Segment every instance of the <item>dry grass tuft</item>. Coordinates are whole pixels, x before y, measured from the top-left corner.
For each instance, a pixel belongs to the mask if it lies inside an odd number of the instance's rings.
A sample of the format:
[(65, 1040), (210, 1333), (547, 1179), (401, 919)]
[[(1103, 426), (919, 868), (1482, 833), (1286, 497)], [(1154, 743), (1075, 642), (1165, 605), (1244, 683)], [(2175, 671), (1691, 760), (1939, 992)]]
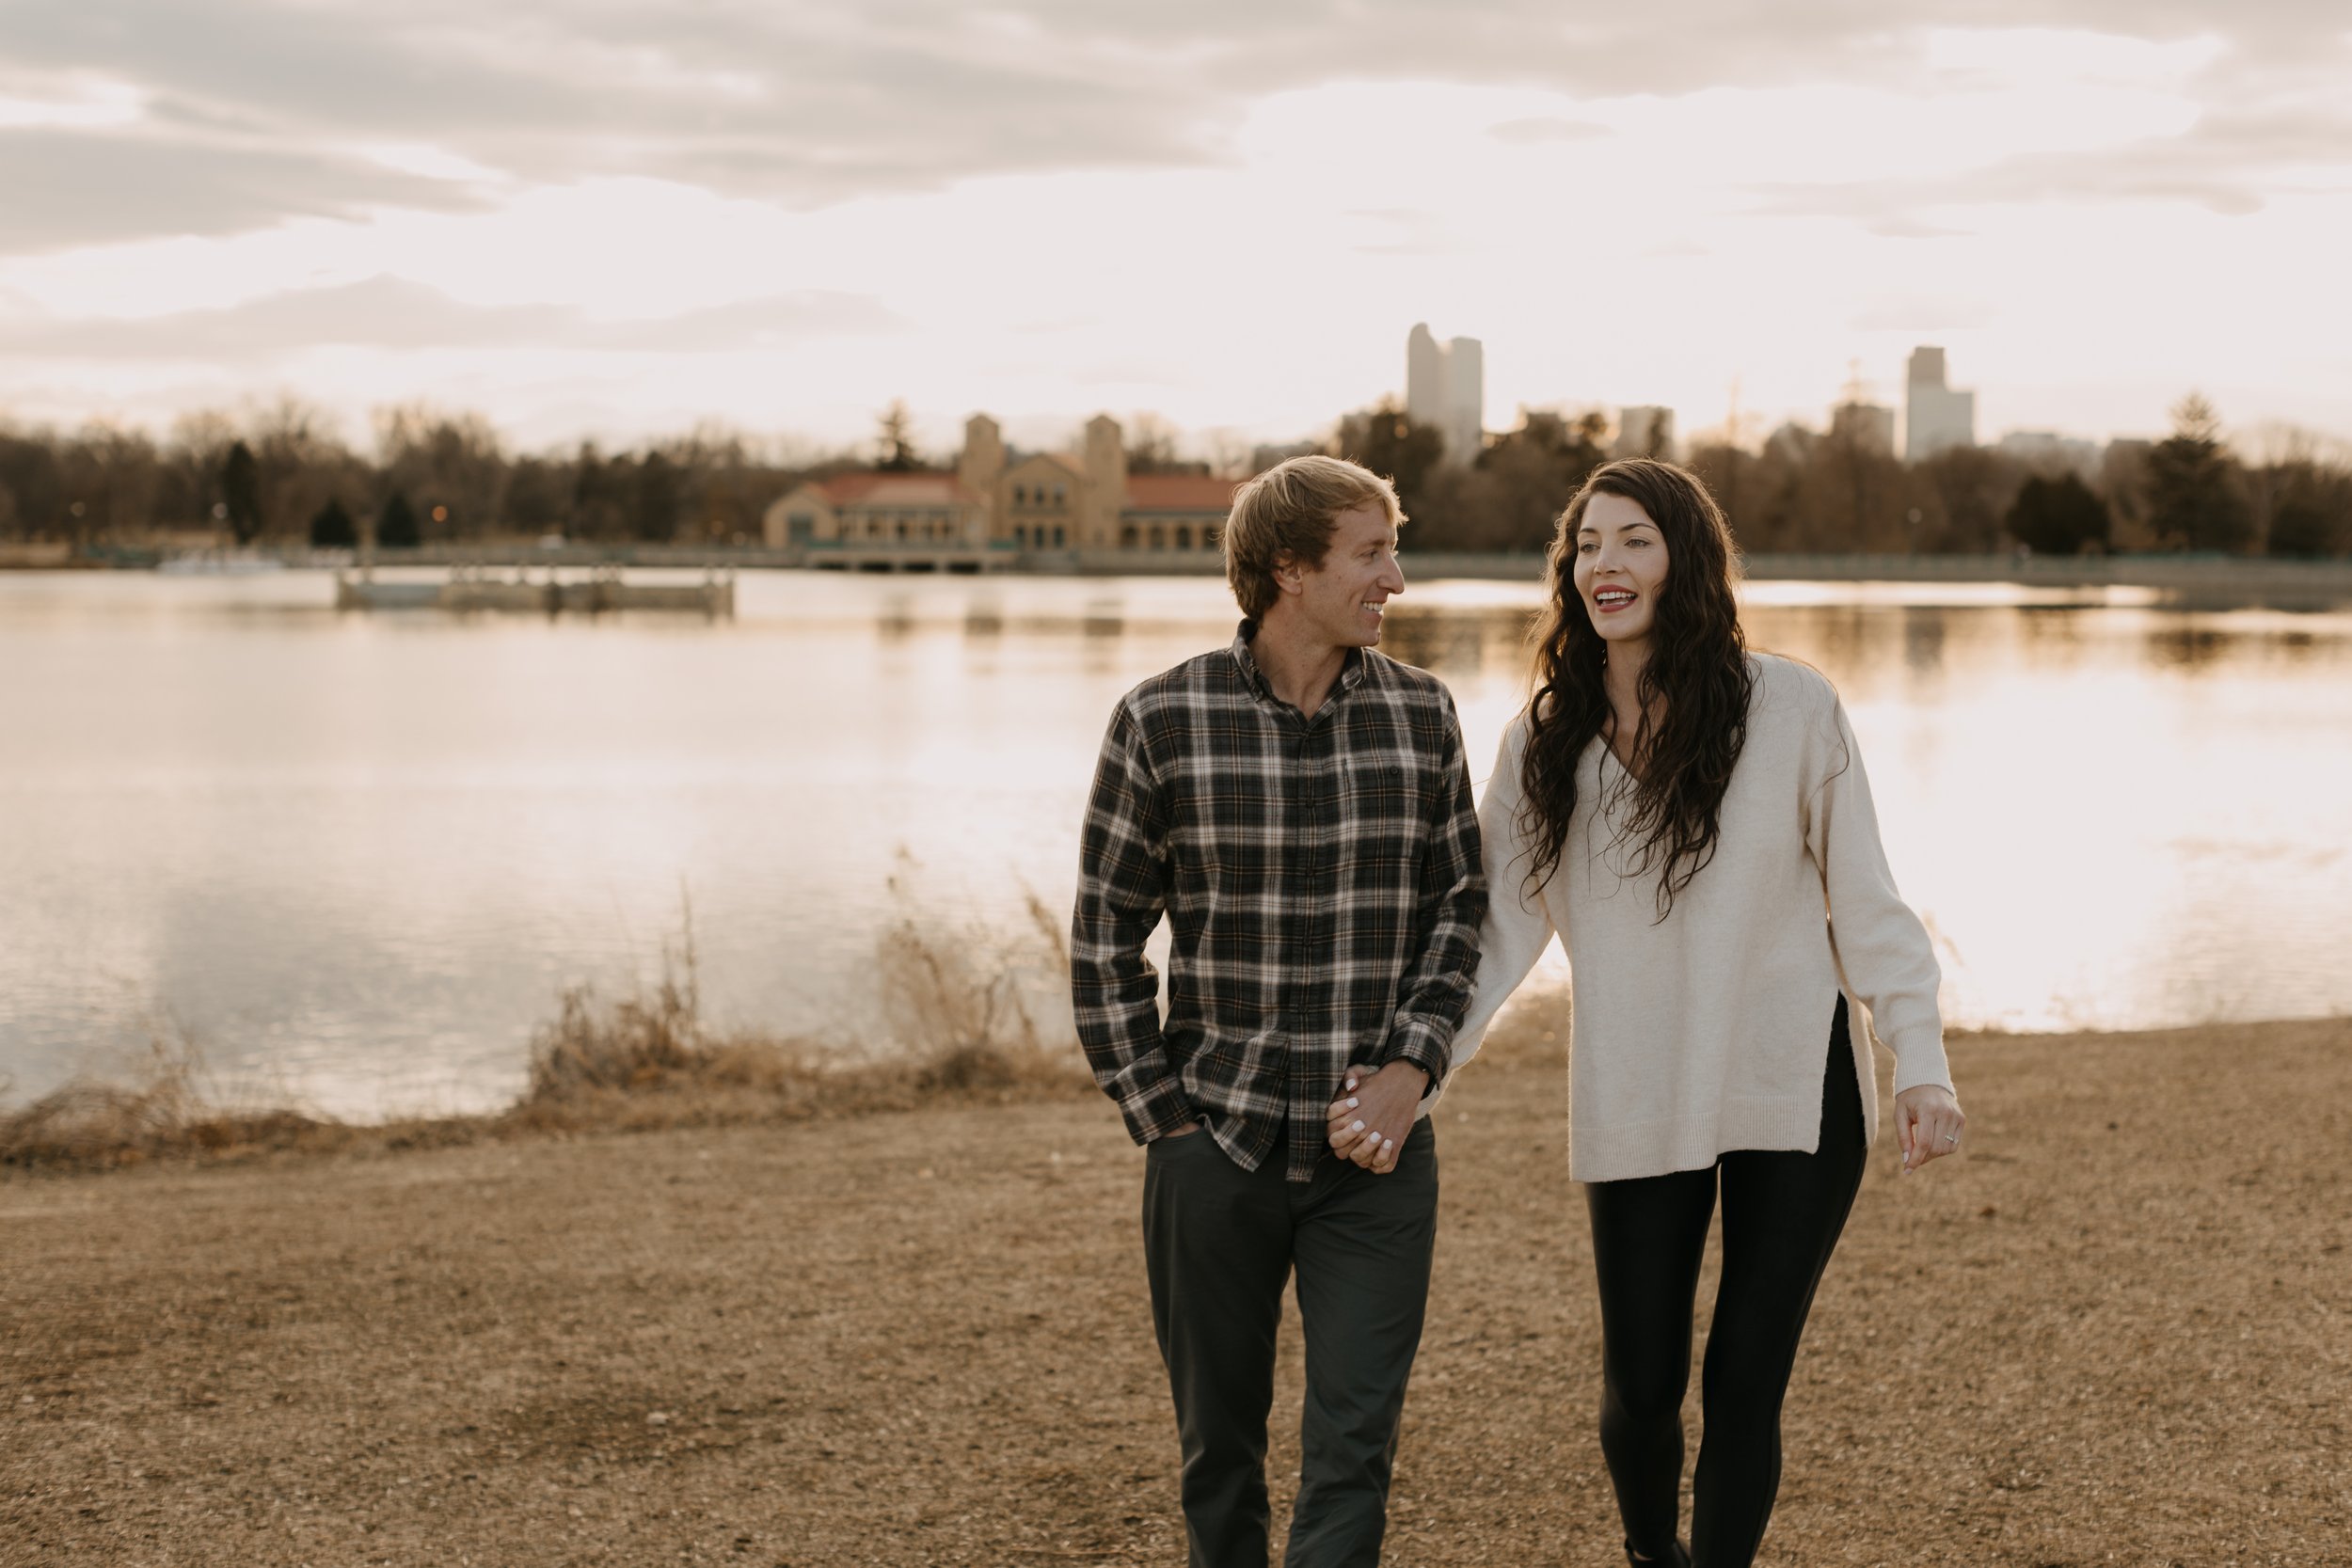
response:
[(297, 1148), (325, 1149), (342, 1146), (351, 1128), (284, 1106), (244, 1108), (223, 1104), (210, 1089), (200, 1044), (186, 1029), (167, 1021), (151, 1026), (148, 1053), (124, 1081), (72, 1080), (31, 1104), (0, 1116), (0, 1164), (30, 1168), (115, 1168), (178, 1157), (237, 1159), (266, 1150)]
[(556, 1018), (533, 1037), (527, 1089), (501, 1124), (537, 1132), (709, 1126), (905, 1109), (945, 1099), (1002, 1100), (1011, 1096), (1075, 1092), (1088, 1085), (1074, 1051), (1048, 1045), (1021, 990), (1024, 974), (1066, 975), (1066, 947), (1041, 900), (1028, 897), (1029, 927), (1002, 937), (978, 926), (946, 932), (912, 912), (902, 876), (890, 882), (902, 911), (877, 940), (879, 1009), (890, 1035), (882, 1053), (860, 1053), (818, 1040), (717, 1031), (704, 1016), (691, 907), (683, 911), (680, 937), (663, 945), (661, 977), (649, 992), (603, 1003), (589, 986), (567, 989)]
[(569, 987), (531, 1042), (526, 1086), (514, 1104), (490, 1115), (357, 1124), (281, 1107), (229, 1108), (209, 1089), (199, 1045), (183, 1028), (153, 1031), (150, 1054), (127, 1082), (73, 1081), (21, 1110), (0, 1115), (0, 1167), (94, 1171), (172, 1158), (219, 1162), (339, 1151), (385, 1152), (509, 1137), (729, 1126), (914, 1109), (929, 1103), (1065, 1097), (1092, 1091), (1073, 1042), (1050, 1042), (1037, 1025), (1033, 992), (1066, 982), (1066, 949), (1049, 911), (1031, 894), (1026, 927), (1005, 935), (977, 925), (948, 932), (913, 914), (901, 880), (892, 879), (902, 911), (877, 941), (878, 1004), (891, 1038), (863, 1052), (814, 1039), (716, 1030), (704, 1016), (691, 905), (683, 908), (679, 936), (663, 943), (659, 983), (610, 1000), (587, 984)]

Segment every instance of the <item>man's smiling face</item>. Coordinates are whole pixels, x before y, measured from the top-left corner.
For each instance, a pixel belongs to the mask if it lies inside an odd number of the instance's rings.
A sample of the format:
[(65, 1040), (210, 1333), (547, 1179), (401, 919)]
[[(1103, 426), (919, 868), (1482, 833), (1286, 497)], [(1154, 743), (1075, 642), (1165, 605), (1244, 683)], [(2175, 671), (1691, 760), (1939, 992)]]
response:
[(1405, 591), (1406, 584), (1396, 553), (1397, 531), (1383, 507), (1375, 501), (1341, 513), (1335, 520), (1329, 546), (1320, 566), (1293, 568), (1298, 584), (1298, 610), (1318, 639), (1335, 646), (1375, 646), (1381, 639), (1384, 606), (1389, 598)]

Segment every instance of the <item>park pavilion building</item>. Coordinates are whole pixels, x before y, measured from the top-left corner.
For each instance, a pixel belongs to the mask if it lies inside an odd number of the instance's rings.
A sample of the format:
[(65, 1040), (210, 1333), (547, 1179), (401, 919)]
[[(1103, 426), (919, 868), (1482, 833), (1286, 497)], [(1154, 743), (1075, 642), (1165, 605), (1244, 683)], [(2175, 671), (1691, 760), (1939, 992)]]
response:
[(1107, 415), (1089, 421), (1080, 453), (1035, 453), (1009, 461), (996, 423), (986, 415), (975, 415), (966, 424), (964, 448), (953, 473), (856, 471), (802, 484), (772, 504), (764, 515), (764, 541), (772, 547), (939, 550), (992, 547), (1024, 552), (1137, 549), (1201, 551), (1216, 549), (1236, 482), (1193, 474), (1128, 474), (1122, 428)]

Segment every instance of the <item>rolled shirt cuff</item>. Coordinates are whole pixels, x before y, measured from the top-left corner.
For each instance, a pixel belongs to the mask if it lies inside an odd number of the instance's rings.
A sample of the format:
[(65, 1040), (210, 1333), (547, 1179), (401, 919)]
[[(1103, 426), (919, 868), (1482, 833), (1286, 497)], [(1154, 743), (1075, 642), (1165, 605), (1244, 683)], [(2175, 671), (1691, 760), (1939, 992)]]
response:
[(1435, 1095), (1443, 1080), (1451, 1060), (1450, 1041), (1440, 1038), (1437, 1030), (1424, 1022), (1413, 1021), (1393, 1031), (1379, 1065), (1401, 1060), (1422, 1068), (1428, 1076), (1423, 1098)]

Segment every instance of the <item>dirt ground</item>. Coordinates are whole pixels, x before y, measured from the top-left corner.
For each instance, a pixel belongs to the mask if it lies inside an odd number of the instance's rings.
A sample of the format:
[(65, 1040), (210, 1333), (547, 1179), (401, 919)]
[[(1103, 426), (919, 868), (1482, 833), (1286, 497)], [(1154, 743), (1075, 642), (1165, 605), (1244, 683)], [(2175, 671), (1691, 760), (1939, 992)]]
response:
[[(1181, 1562), (1172, 1418), (1150, 1331), (1136, 1229), (1141, 1164), (1104, 1101), (1075, 1097), (1000, 1110), (967, 1106), (774, 1127), (492, 1144), (380, 1156), (0, 1180), (0, 1562), (47, 1564), (412, 1564), (1105, 1565)], [(1786, 1479), (1763, 1559), (1772, 1564), (2192, 1565), (2352, 1563), (2351, 1021), (2125, 1036), (1958, 1039), (1952, 1053), (1972, 1122), (1969, 1154), (1899, 1179), (1885, 1139), (1823, 1289), (1788, 1400)], [(1563, 1066), (1523, 1016), (1520, 1045), (1482, 1056), (1442, 1103), (1443, 1220), (1429, 1323), (1407, 1409), (1388, 1561), (1406, 1565), (1621, 1562), (1596, 1434), (1597, 1326), (1581, 1205), (1566, 1177)], [(1289, 1323), (1272, 1461), (1279, 1518), (1295, 1466), (1299, 1355)]]

